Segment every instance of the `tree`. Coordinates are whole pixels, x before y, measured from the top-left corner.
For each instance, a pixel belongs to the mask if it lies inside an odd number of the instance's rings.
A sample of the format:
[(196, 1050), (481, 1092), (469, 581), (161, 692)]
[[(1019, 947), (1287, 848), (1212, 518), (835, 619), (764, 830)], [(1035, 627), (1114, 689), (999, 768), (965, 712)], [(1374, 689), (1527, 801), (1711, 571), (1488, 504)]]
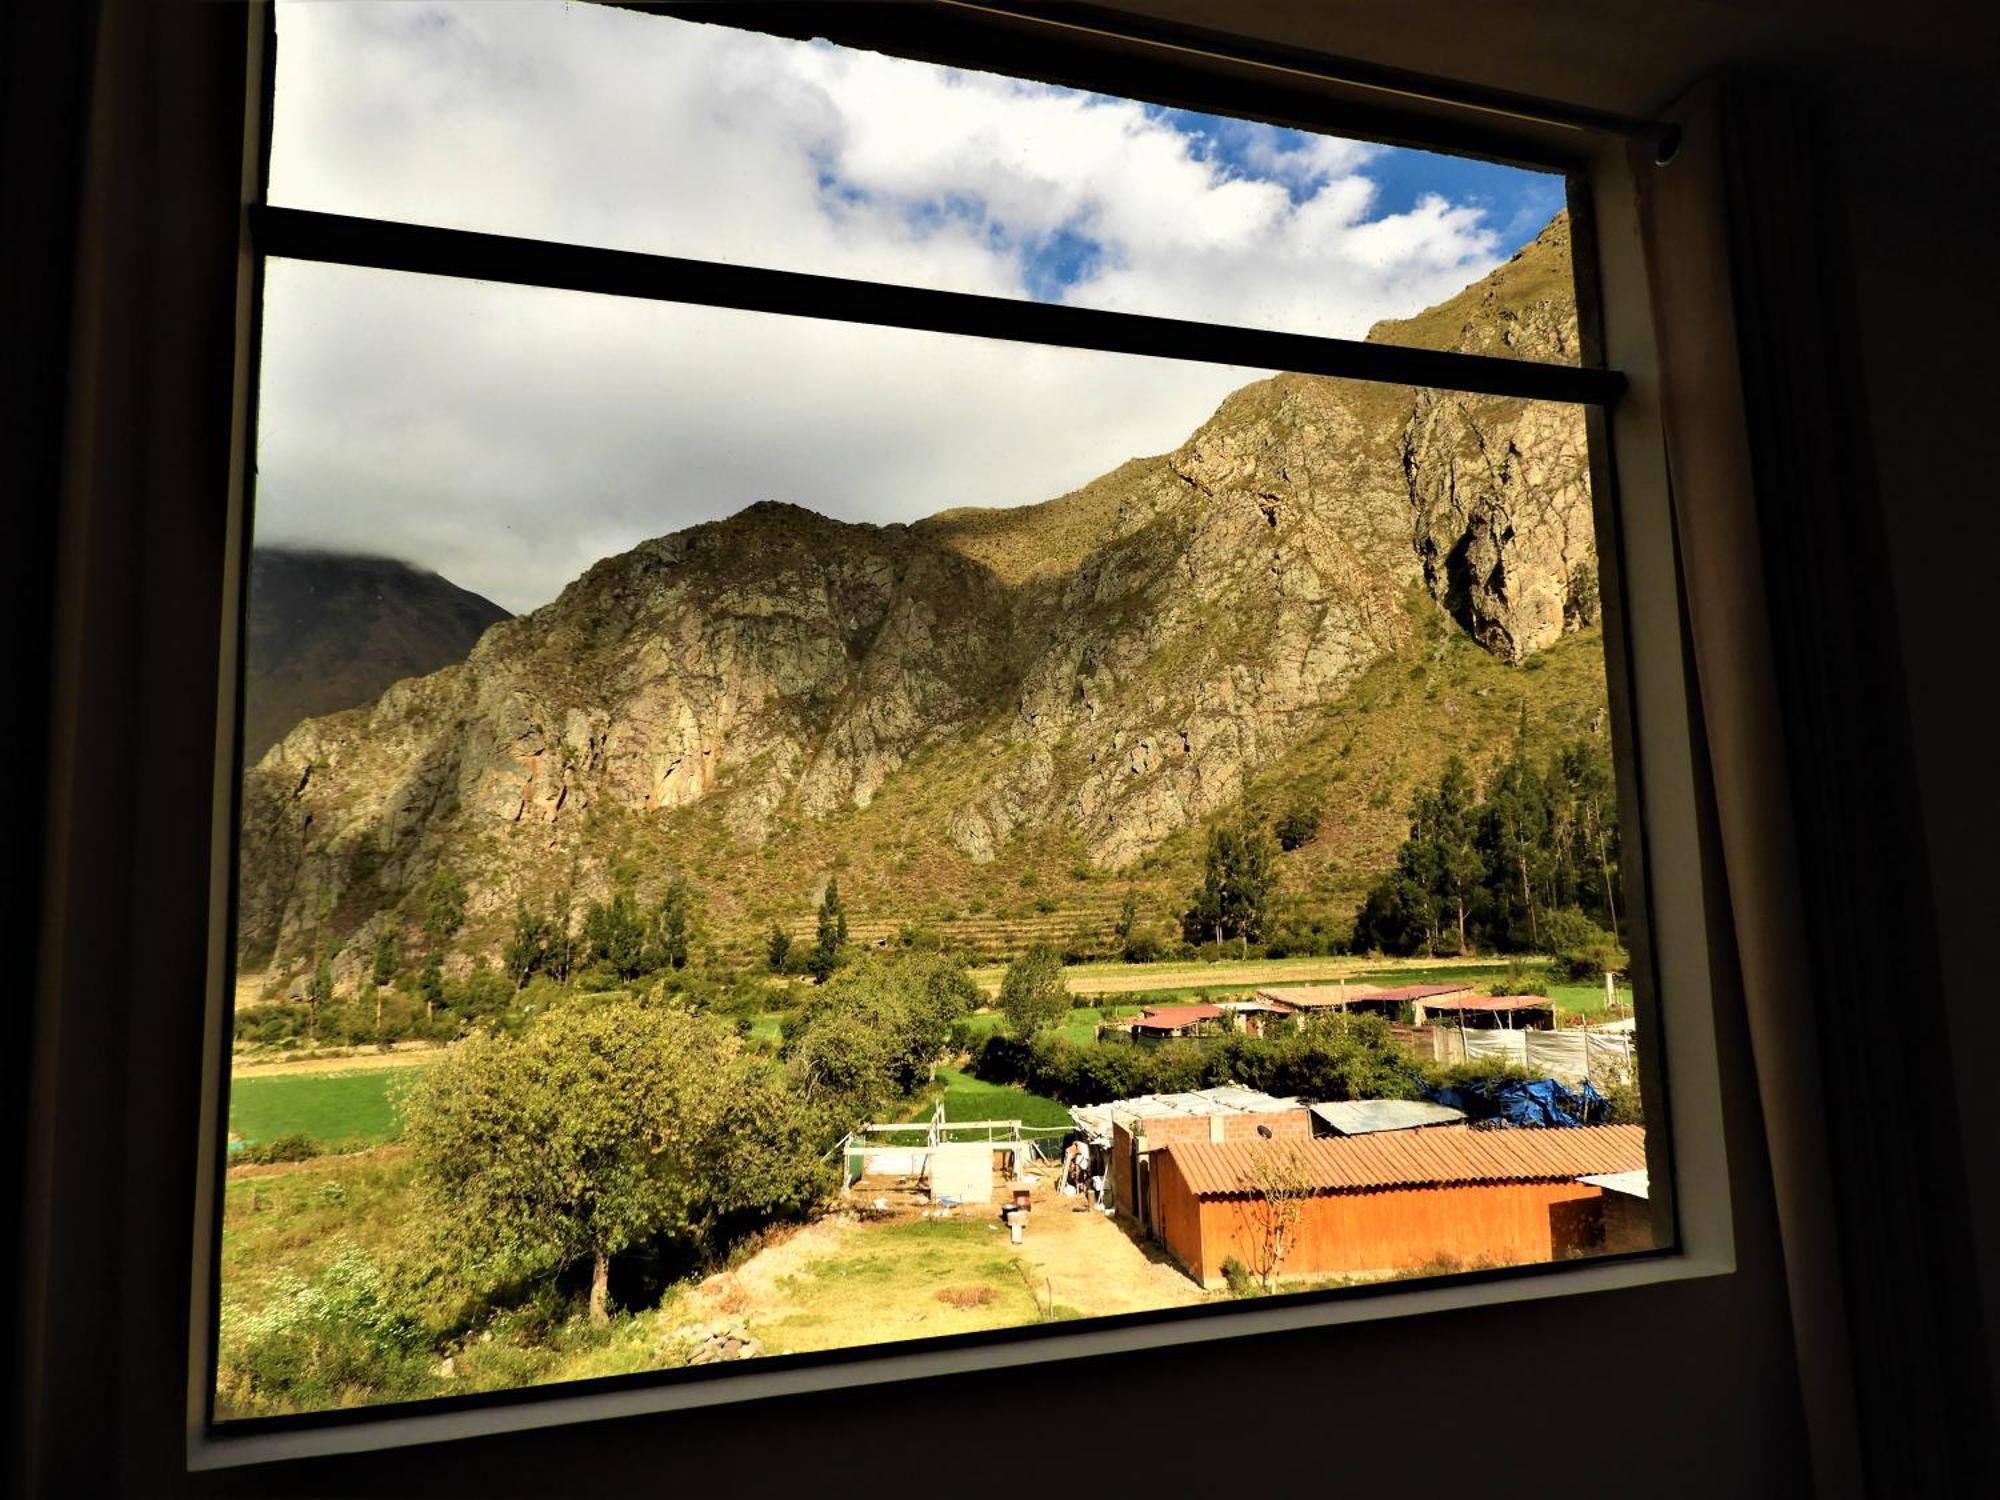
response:
[(1274, 884), (1274, 855), (1270, 839), (1259, 829), (1246, 823), (1212, 829), (1208, 837), (1202, 886), (1194, 893), (1192, 906), (1183, 918), (1184, 935), (1192, 942), (1237, 938), (1245, 946), (1261, 939)]
[(503, 964), (517, 990), (525, 986), (533, 975), (549, 966), (554, 931), (549, 918), (538, 908), (531, 908), (523, 901), (518, 905), (513, 934), (503, 956)]
[(400, 933), (394, 925), (385, 925), (377, 937), (372, 954), (370, 977), (377, 987), (391, 985), (396, 975), (399, 959)]
[(792, 939), (788, 930), (774, 921), (766, 937), (766, 955), (768, 968), (775, 974), (783, 974), (792, 946)]
[(1242, 1184), (1250, 1194), (1238, 1211), (1247, 1214), (1251, 1236), (1252, 1267), (1267, 1294), (1273, 1290), (1285, 1258), (1293, 1247), (1304, 1208), (1314, 1189), (1309, 1167), (1296, 1146), (1279, 1147), (1274, 1143), (1258, 1151), (1251, 1167), (1243, 1174)]
[(847, 940), (847, 921), (841, 904), (837, 882), (830, 877), (819, 906), (817, 922), (817, 939), (808, 967), (818, 983), (825, 984), (838, 965), (840, 950)]
[(549, 918), (549, 948), (544, 971), (558, 983), (567, 983), (575, 971), (581, 944), (573, 929), (573, 911), (574, 897), (572, 888), (566, 884), (554, 895)]
[(1537, 893), (1545, 878), (1550, 824), (1546, 784), (1518, 745), (1515, 753), (1494, 775), (1479, 813), (1477, 839), (1486, 867), (1485, 881), (1493, 901), (1492, 928), (1497, 939), (1507, 947), (1539, 949), (1542, 906)]
[(437, 1008), (444, 1003), (444, 985), (441, 952), (434, 950), (427, 955), (418, 975), (417, 990), (424, 1002), (427, 1020), (434, 1019)]
[(732, 1031), (678, 1006), (624, 1002), (548, 1013), (517, 1038), (477, 1037), (455, 1048), (413, 1088), (405, 1107), (405, 1129), (429, 1208), (450, 1232), (477, 1246), (499, 1278), (552, 1274), (582, 1259), (591, 1263), (590, 1318), (607, 1321), (610, 1258), (653, 1239), (697, 1237), (704, 1219), (730, 1202), (730, 1187), (714, 1177), (715, 1162), (740, 1155), (741, 1144), (728, 1141), (738, 1091), (755, 1085)]
[(423, 897), (423, 926), (431, 947), (436, 951), (445, 948), (462, 928), (466, 917), (467, 891), (461, 879), (449, 868), (439, 867), (425, 885)]
[(1129, 888), (1124, 894), (1114, 929), (1116, 946), (1122, 951), (1130, 944), (1138, 922), (1139, 904), (1137, 893)]
[(909, 954), (890, 960), (872, 958), (842, 971), (785, 1021), (784, 1054), (807, 1098), (816, 1103), (837, 1097), (853, 1111), (865, 1114), (892, 1095), (910, 1095), (934, 1077), (936, 1066), (950, 1051), (953, 1024), (980, 1003), (980, 993), (961, 965), (940, 955)]
[(1459, 954), (1471, 952), (1466, 923), (1486, 870), (1477, 842), (1477, 792), (1464, 760), (1454, 753), (1447, 760), (1428, 810), (1428, 834), (1434, 846), (1436, 883), (1434, 894), (1455, 919)]
[(695, 921), (696, 892), (685, 879), (677, 877), (669, 883), (657, 913), (655, 922), (657, 967), (678, 970), (685, 968), (688, 962)]
[(1558, 976), (1570, 980), (1594, 980), (1605, 974), (1625, 971), (1629, 963), (1629, 957), (1612, 934), (1599, 927), (1577, 908), (1561, 908), (1549, 914), (1544, 927), (1548, 950)]
[(630, 889), (617, 890), (609, 903), (592, 902), (586, 912), (584, 935), (594, 961), (605, 963), (621, 978), (630, 980), (645, 972), (648, 956), (648, 928)]
[(1322, 814), (1319, 806), (1313, 802), (1302, 800), (1297, 802), (1275, 821), (1274, 830), (1280, 848), (1288, 852), (1295, 850), (1317, 839)]
[(1035, 945), (1016, 958), (1005, 972), (999, 998), (1000, 1006), (1016, 1036), (1026, 1038), (1066, 1017), (1070, 1008), (1070, 996), (1063, 974), (1059, 955), (1049, 945)]
[(331, 954), (322, 952), (317, 961), (307, 988), (307, 998), (311, 1013), (313, 1036), (316, 1041), (321, 1014), (331, 1005), (334, 997), (334, 979)]

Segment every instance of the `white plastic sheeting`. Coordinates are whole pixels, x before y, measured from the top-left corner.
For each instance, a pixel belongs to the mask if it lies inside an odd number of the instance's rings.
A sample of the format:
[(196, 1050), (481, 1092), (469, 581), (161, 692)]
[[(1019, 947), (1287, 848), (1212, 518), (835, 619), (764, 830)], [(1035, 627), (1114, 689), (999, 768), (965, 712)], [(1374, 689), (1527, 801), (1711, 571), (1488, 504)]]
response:
[(1522, 1067), (1533, 1074), (1573, 1084), (1588, 1079), (1596, 1084), (1633, 1078), (1636, 1061), (1634, 1034), (1628, 1027), (1561, 1031), (1488, 1029), (1468, 1029), (1462, 1033), (1466, 1057), (1471, 1060), (1498, 1060)]

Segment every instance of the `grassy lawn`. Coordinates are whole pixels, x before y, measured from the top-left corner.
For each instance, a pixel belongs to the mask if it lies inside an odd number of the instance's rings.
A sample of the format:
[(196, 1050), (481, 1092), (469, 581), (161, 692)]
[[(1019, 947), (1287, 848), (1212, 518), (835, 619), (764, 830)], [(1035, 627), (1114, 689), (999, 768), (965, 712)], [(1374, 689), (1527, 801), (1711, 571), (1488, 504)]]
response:
[[(1613, 1019), (1606, 1008), (1604, 988), (1601, 981), (1595, 984), (1559, 985), (1547, 987), (1545, 991), (1557, 1003), (1563, 1014), (1584, 1014), (1596, 1018)], [(1633, 991), (1628, 984), (1620, 983), (1616, 988), (1621, 1007), (1619, 1016), (1628, 1016), (1632, 1013)]]
[(776, 1305), (752, 1317), (753, 1329), (772, 1353), (802, 1352), (863, 1345), (891, 1338), (924, 1337), (1021, 1325), (1038, 1321), (1037, 1300), (1016, 1268), (1016, 1256), (991, 1220), (912, 1221), (875, 1227), (842, 1252), (807, 1262), (800, 1273), (778, 1280)]
[(373, 1145), (395, 1139), (400, 1132), (400, 1098), (415, 1076), (408, 1069), (375, 1069), (367, 1071), (233, 1079), (230, 1089), (230, 1131), (248, 1141), (267, 1141), (289, 1134), (303, 1134), (325, 1144), (355, 1142)]

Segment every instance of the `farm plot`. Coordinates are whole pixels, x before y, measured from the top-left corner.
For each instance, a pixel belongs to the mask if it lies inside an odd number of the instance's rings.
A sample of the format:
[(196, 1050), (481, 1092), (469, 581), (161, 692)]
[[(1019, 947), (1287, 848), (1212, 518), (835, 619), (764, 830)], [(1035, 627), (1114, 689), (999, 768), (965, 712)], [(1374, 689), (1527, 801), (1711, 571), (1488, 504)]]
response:
[(373, 1147), (399, 1136), (401, 1099), (417, 1075), (411, 1069), (379, 1068), (354, 1072), (245, 1077), (233, 1078), (228, 1095), (231, 1136), (247, 1141), (270, 1141), (286, 1135), (304, 1135), (323, 1145), (351, 1143)]

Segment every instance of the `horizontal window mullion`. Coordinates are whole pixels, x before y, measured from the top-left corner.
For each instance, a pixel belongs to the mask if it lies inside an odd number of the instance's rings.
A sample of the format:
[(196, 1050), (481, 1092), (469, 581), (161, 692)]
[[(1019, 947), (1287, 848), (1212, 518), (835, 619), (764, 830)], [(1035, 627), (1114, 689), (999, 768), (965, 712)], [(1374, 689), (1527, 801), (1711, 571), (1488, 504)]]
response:
[(981, 337), (1560, 402), (1609, 405), (1623, 389), (1617, 372), (1288, 333), (712, 262), (271, 206), (252, 209), (252, 229), (258, 251), (270, 256)]

